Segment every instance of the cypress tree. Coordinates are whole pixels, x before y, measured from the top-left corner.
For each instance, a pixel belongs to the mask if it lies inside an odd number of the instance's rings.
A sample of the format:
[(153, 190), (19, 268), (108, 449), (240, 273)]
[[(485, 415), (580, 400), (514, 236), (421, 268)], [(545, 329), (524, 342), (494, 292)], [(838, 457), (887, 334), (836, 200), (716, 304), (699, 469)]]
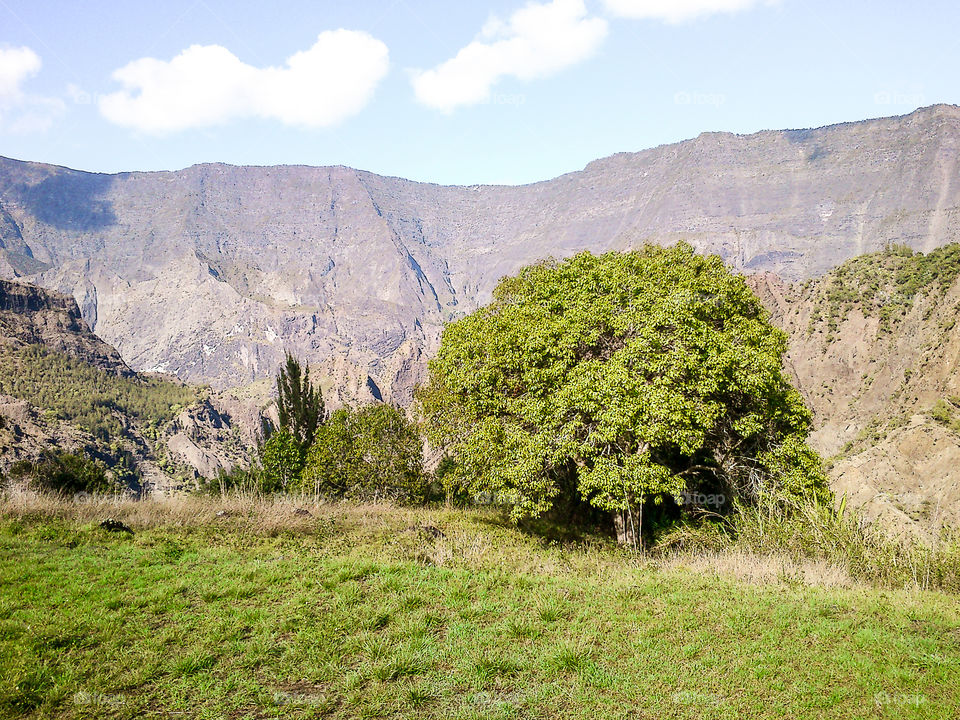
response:
[(303, 368), (293, 355), (287, 352), (285, 363), (277, 377), (279, 425), (291, 433), (304, 450), (312, 444), (318, 426), (325, 419), (325, 409), (321, 391), (310, 383), (309, 367)]

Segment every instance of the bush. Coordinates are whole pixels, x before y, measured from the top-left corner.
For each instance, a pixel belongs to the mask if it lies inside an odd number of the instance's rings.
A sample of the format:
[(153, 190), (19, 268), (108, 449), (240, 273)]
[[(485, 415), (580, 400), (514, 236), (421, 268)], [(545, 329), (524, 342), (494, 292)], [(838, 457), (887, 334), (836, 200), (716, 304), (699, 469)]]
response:
[(426, 498), (426, 488), (422, 468), (422, 442), (415, 426), (399, 409), (378, 403), (355, 410), (347, 408), (336, 411), (318, 430), (313, 445), (308, 452), (302, 476), (302, 489), (318, 496), (372, 500), (388, 499), (403, 502), (418, 502)]
[(910, 311), (917, 296), (929, 295), (935, 298), (943, 297), (960, 274), (960, 243), (951, 243), (925, 254), (915, 253), (907, 246), (893, 244), (883, 251), (860, 256), (849, 260), (830, 273), (815, 307), (811, 320), (811, 331), (825, 321), (829, 329), (835, 330), (842, 319), (856, 306), (866, 315), (879, 318), (881, 332), (889, 332)]
[(823, 560), (845, 569), (852, 578), (887, 587), (910, 586), (956, 592), (960, 587), (960, 538), (948, 537), (934, 547), (919, 542), (890, 538), (879, 525), (867, 521), (855, 512), (846, 512), (844, 501), (839, 511), (812, 498), (802, 500), (767, 494), (754, 504), (736, 503), (730, 515), (712, 522), (690, 523), (671, 529), (658, 538), (657, 551), (668, 551), (682, 549), (686, 551), (736, 549), (762, 555), (786, 556), (796, 561), (807, 559)]
[(16, 463), (10, 469), (11, 479), (25, 481), (32, 490), (68, 495), (80, 493), (116, 493), (122, 489), (121, 483), (108, 476), (102, 465), (82, 455), (64, 452), (48, 452), (36, 461), (23, 460)]
[(287, 428), (280, 428), (274, 432), (264, 445), (261, 453), (262, 473), (260, 488), (261, 492), (286, 492), (298, 486), (304, 463), (304, 449), (296, 437)]

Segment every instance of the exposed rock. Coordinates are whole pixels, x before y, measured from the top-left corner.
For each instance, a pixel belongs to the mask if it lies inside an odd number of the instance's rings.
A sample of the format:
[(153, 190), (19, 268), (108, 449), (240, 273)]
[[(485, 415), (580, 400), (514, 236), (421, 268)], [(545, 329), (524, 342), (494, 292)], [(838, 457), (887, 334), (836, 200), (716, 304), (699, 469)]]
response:
[[(252, 429), (242, 432), (233, 426), (227, 407), (240, 408), (249, 417), (251, 428), (258, 427), (255, 409), (245, 408), (239, 400), (223, 399), (213, 395), (181, 411), (173, 421), (154, 427), (148, 432), (139, 419), (126, 416), (116, 407), (112, 411), (124, 430), (123, 435), (106, 440), (93, 437), (90, 433), (35, 406), (36, 398), (0, 396), (0, 473), (19, 460), (34, 460), (51, 449), (82, 453), (101, 461), (109, 467), (131, 463), (138, 479), (129, 490), (136, 494), (180, 489), (197, 477), (213, 478), (221, 471), (246, 463)], [(38, 344), (49, 350), (69, 354), (83, 362), (126, 378), (124, 382), (137, 383), (142, 381), (120, 358), (118, 352), (94, 335), (82, 318), (73, 298), (34, 286), (0, 280), (0, 344), (19, 346)]]
[[(10, 248), (44, 266), (29, 278), (77, 297), (88, 323), (136, 369), (164, 371), (193, 382), (208, 381), (221, 388), (245, 385), (273, 376), (287, 348), (310, 361), (327, 386), (344, 394), (334, 402), (373, 398), (375, 389), (386, 402), (409, 402), (412, 386), (423, 377), (425, 359), (435, 350), (444, 323), (485, 303), (498, 279), (539, 258), (630, 247), (646, 241), (670, 243), (683, 238), (745, 272), (774, 272), (789, 280), (817, 276), (849, 257), (898, 241), (926, 251), (955, 238), (960, 212), (960, 108), (936, 105), (905, 116), (807, 130), (769, 131), (746, 136), (709, 132), (686, 142), (605, 158), (554, 180), (518, 187), (482, 186), (446, 187), (379, 176), (347, 168), (195, 166), (178, 172), (99, 175), (10, 160), (0, 160), (0, 201)], [(8, 263), (0, 272), (24, 275)]]
[(17, 345), (36, 344), (71, 355), (87, 363), (116, 374), (131, 377), (134, 373), (123, 361), (117, 351), (105, 343), (92, 332), (82, 317), (76, 301), (70, 296), (23, 283), (0, 280), (0, 342)]
[(130, 535), (134, 535), (134, 531), (122, 522), (111, 518), (108, 518), (99, 523), (99, 527), (110, 532), (122, 532)]
[(14, 463), (21, 460), (36, 460), (46, 451), (53, 448), (71, 452), (96, 445), (91, 436), (78, 428), (45, 416), (26, 400), (0, 394), (0, 472), (4, 472)]
[(918, 294), (910, 310), (887, 331), (881, 331), (879, 319), (855, 308), (840, 319), (831, 339), (824, 323), (810, 323), (816, 312), (823, 307), (830, 275), (809, 284), (788, 285), (768, 275), (751, 278), (751, 285), (790, 339), (785, 366), (814, 413), (814, 431), (810, 440), (819, 452), (834, 461), (830, 473), (834, 490), (848, 496), (850, 507), (860, 507), (868, 517), (883, 519), (885, 526), (935, 536), (942, 526), (960, 527), (960, 434), (931, 418), (931, 409), (948, 398), (960, 396), (960, 376), (957, 371), (960, 348), (960, 279), (942, 297)]

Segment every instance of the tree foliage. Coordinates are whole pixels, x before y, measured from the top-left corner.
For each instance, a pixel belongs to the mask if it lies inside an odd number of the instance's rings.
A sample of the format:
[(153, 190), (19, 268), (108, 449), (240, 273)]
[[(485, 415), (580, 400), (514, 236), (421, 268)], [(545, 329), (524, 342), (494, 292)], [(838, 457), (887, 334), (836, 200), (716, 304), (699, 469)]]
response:
[(716, 488), (748, 500), (769, 487), (825, 497), (828, 491), (817, 455), (805, 445), (811, 415), (780, 370), (786, 337), (770, 325), (765, 312), (742, 278), (732, 275), (717, 256), (702, 257), (685, 243), (666, 249), (650, 246), (631, 253), (580, 254), (564, 262), (549, 261), (529, 267), (498, 285), (492, 304), (445, 328), (438, 355), (431, 361), (429, 381), (416, 395), (432, 443), (455, 459), (458, 481), (474, 492), (491, 492), (518, 517), (541, 515), (553, 505), (562, 488), (573, 486), (584, 500), (640, 527), (642, 506), (672, 498), (678, 503), (687, 489)]
[(325, 413), (324, 402), (320, 390), (312, 385), (310, 381), (309, 367), (301, 368), (300, 364), (291, 354), (287, 353), (285, 363), (278, 374), (277, 379), (278, 398), (277, 402), (280, 427), (287, 430), (300, 444), (304, 451), (313, 441), (318, 426), (323, 422)]
[(91, 493), (113, 493), (122, 490), (122, 485), (113, 478), (109, 476), (100, 464), (81, 454), (58, 451), (49, 451), (35, 461), (22, 460), (13, 464), (10, 469), (11, 478), (27, 482), (29, 487), (34, 490), (64, 494)]
[(281, 427), (273, 433), (263, 446), (261, 452), (262, 477), (260, 479), (260, 489), (264, 492), (285, 492), (297, 488), (304, 463), (304, 448), (300, 441), (285, 427)]
[(57, 417), (74, 422), (101, 440), (110, 440), (127, 434), (126, 421), (131, 420), (142, 425), (157, 424), (172, 418), (183, 407), (197, 401), (197, 389), (160, 378), (143, 377), (129, 378), (118, 376), (88, 364), (74, 357), (38, 346), (29, 346), (21, 348), (0, 347), (0, 393), (25, 399), (35, 406), (53, 411)]
[(321, 496), (360, 499), (387, 499), (413, 502), (423, 498), (422, 443), (416, 427), (399, 409), (383, 404), (374, 404), (357, 409), (345, 408), (336, 411), (318, 430), (314, 443), (308, 453), (302, 477), (303, 490)]

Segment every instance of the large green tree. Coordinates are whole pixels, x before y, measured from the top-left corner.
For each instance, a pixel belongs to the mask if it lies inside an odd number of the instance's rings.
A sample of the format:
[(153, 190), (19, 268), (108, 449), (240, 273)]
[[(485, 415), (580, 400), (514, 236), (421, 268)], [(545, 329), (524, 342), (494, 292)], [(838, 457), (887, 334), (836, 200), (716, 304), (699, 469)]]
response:
[(732, 275), (718, 256), (698, 256), (688, 244), (667, 248), (648, 246), (630, 253), (580, 254), (564, 262), (550, 261), (531, 266), (498, 284), (491, 304), (446, 328), (437, 356), (431, 361), (429, 381), (416, 395), (432, 443), (455, 459), (457, 480), (473, 493), (490, 492), (518, 518), (543, 514), (569, 489), (594, 506), (611, 512), (622, 544), (640, 545), (644, 507), (671, 499), (681, 505), (687, 492), (709, 488), (749, 502), (767, 490), (826, 499), (828, 492), (818, 456), (805, 444), (811, 414), (781, 371), (786, 337), (770, 325), (766, 313), (741, 276)]

